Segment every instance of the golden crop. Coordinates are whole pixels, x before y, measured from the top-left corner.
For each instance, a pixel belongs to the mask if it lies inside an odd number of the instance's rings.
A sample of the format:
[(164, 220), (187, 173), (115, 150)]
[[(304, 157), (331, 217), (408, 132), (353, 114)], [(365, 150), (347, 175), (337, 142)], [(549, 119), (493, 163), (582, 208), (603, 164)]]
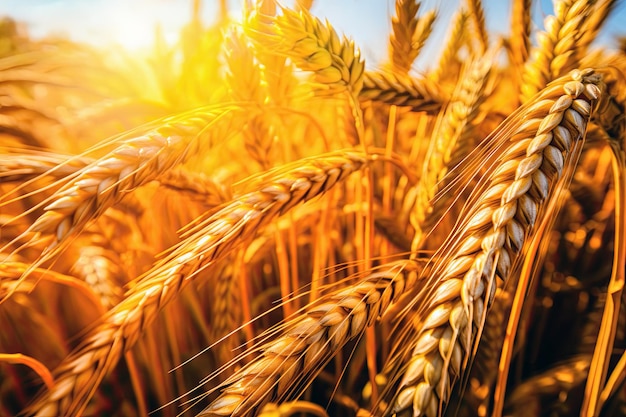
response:
[[(531, 0), (511, 0), (511, 32), (501, 40), (487, 31), (482, 1), (466, 0), (450, 22), (446, 39), (432, 39), (433, 26), (447, 24), (414, 0), (396, 0), (387, 62), (366, 64), (356, 44), (310, 12), (312, 1), (298, 1), (292, 10), (272, 0), (247, 1), (241, 21), (230, 21), (223, 2), (220, 22), (206, 28), (195, 13), (173, 47), (157, 36), (153, 50), (144, 56), (57, 39), (31, 40), (6, 18), (0, 26), (0, 415), (73, 416), (292, 416), (609, 416), (626, 414), (626, 311), (623, 288), (626, 269), (626, 159), (625, 154), (626, 52), (593, 43), (618, 2), (611, 0), (556, 0), (541, 30), (531, 26)], [(437, 42), (440, 56), (418, 72), (415, 62), (426, 43)]]

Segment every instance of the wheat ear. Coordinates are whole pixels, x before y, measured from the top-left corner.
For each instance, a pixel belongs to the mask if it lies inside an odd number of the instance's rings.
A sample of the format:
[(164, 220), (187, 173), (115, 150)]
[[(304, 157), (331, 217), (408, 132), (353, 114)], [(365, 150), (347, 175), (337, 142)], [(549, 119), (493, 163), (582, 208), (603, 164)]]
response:
[(162, 173), (179, 164), (198, 153), (200, 145), (209, 145), (204, 141), (198, 140), (199, 135), (217, 119), (219, 113), (201, 112), (181, 122), (174, 121), (166, 124), (145, 135), (125, 140), (111, 152), (80, 170), (55, 195), (45, 202), (44, 213), (17, 239), (21, 239), (33, 233), (53, 238), (43, 259), (50, 257), (69, 237), (78, 233), (91, 221), (97, 218), (108, 208), (120, 201), (124, 196), (138, 187), (158, 178)]
[(593, 10), (589, 13), (589, 18), (584, 21), (582, 26), (580, 39), (577, 44), (577, 50), (578, 54), (576, 58), (580, 60), (583, 58), (592, 42), (596, 39), (600, 31), (606, 22), (607, 18), (611, 15), (613, 11), (618, 4), (618, 1), (614, 0), (596, 0), (592, 6)]
[(225, 77), (230, 95), (234, 101), (251, 101), (258, 104), (262, 104), (267, 96), (266, 86), (262, 82), (263, 77), (262, 72), (255, 55), (254, 50), (242, 31), (237, 28), (232, 28), (229, 33), (225, 38), (224, 48), (228, 65), (228, 69)]
[(54, 389), (44, 392), (29, 409), (29, 414), (40, 416), (80, 414), (104, 377), (117, 363), (124, 353), (133, 347), (147, 326), (154, 321), (159, 311), (179, 294), (183, 287), (193, 280), (197, 273), (250, 237), (261, 227), (301, 202), (307, 201), (323, 193), (365, 165), (367, 161), (362, 154), (355, 152), (341, 152), (303, 161), (298, 161), (273, 177), (262, 182), (256, 191), (244, 194), (223, 207), (197, 226), (184, 241), (134, 285), (123, 301), (108, 312), (101, 323), (87, 335), (80, 346), (63, 361), (56, 373), (56, 383)]
[(463, 44), (465, 36), (467, 23), (469, 17), (467, 12), (464, 10), (459, 10), (454, 17), (451, 26), (451, 31), (448, 36), (446, 44), (441, 53), (437, 66), (434, 70), (432, 76), (435, 80), (440, 81), (444, 79), (452, 73), (456, 71), (450, 71), (451, 66), (457, 63), (458, 57), (458, 53)]
[(504, 285), (521, 258), (525, 244), (537, 225), (544, 222), (545, 208), (553, 198), (560, 180), (567, 171), (571, 173), (574, 155), (580, 150), (592, 109), (601, 94), (601, 78), (591, 70), (576, 71), (551, 85), (533, 100), (533, 104), (514, 116), (515, 129), (509, 134), (510, 123), (506, 122), (500, 127), (511, 140), (496, 161), (495, 169), (482, 182), (473, 204), (459, 222), (459, 232), (452, 235), (452, 241), (444, 244), (444, 251), (436, 262), (430, 275), (434, 285), (428, 289), (426, 300), (421, 299), (423, 314), (412, 355), (404, 369), (398, 392), (389, 411), (398, 416), (435, 416), (448, 398), (452, 384), (464, 370), (464, 360), (474, 347), (488, 308), (499, 285)]
[[(507, 414), (523, 417), (533, 417), (541, 414), (543, 402), (548, 402), (550, 397), (554, 401), (558, 398), (563, 408), (567, 407), (563, 398), (573, 397), (575, 402), (577, 396), (568, 395), (577, 385), (582, 385), (588, 374), (591, 360), (590, 355), (580, 355), (550, 369), (523, 382), (513, 390), (508, 398), (505, 410)], [(575, 410), (570, 408), (569, 410), (563, 409), (564, 415), (571, 415)], [(580, 404), (573, 405), (579, 408)]]
[(473, 145), (472, 140), (475, 122), (480, 114), (479, 108), (487, 97), (493, 58), (490, 54), (469, 65), (459, 87), (446, 110), (441, 122), (434, 132), (432, 137), (421, 177), (417, 185), (417, 199), (411, 214), (411, 223), (415, 229), (412, 247), (413, 252), (417, 251), (422, 243), (423, 231), (429, 228), (449, 204), (451, 198), (441, 198), (433, 202), (434, 197), (447, 183), (443, 181), (450, 167), (454, 167), (470, 152)]
[(298, 12), (283, 7), (282, 14), (268, 21), (266, 25), (273, 25), (265, 28), (266, 34), (251, 33), (250, 37), (257, 40), (260, 46), (273, 48), (276, 54), (287, 56), (300, 69), (313, 72), (313, 80), (316, 84), (316, 92), (321, 95), (330, 95), (347, 92), (353, 97), (357, 98), (363, 82), (364, 63), (353, 41), (340, 38), (328, 21), (324, 23), (310, 14), (307, 10), (302, 9)]
[(240, 309), (232, 307), (241, 305), (242, 300), (238, 277), (235, 275), (236, 269), (228, 263), (218, 271), (216, 281), (214, 285), (213, 292), (215, 302), (211, 304), (211, 312), (212, 318), (210, 330), (211, 340), (216, 341), (226, 337), (216, 348), (221, 363), (228, 363), (233, 359), (234, 353), (239, 343), (236, 342), (236, 331), (242, 323), (242, 314)]
[(419, 54), (431, 32), (437, 14), (433, 11), (430, 11), (423, 16), (418, 15), (421, 3), (414, 0), (396, 0), (395, 6), (396, 14), (392, 19), (392, 33), (389, 40), (390, 64), (393, 71), (399, 74), (407, 74), (410, 70), (413, 63)]
[(531, 19), (532, 0), (514, 0), (511, 14), (512, 18), (512, 32), (510, 36), (509, 43), (513, 57), (513, 61), (516, 66), (522, 66), (528, 58), (530, 47)]
[(486, 318), (479, 345), (469, 377), (471, 388), (464, 393), (461, 403), (467, 406), (475, 412), (481, 407), (488, 411), (489, 402), (497, 376), (499, 362), (502, 351), (502, 347), (506, 334), (506, 330), (513, 296), (504, 289), (498, 288), (495, 293), (493, 303)]
[[(19, 154), (15, 153), (4, 153), (0, 154), (0, 183), (11, 182), (19, 182), (23, 183), (37, 177), (45, 176), (54, 179), (58, 179), (74, 175), (78, 171), (84, 168), (93, 161), (88, 158), (71, 158), (65, 155), (43, 152), (29, 152), (25, 150), (21, 150)], [(9, 196), (5, 195), (0, 201), (5, 200)]]
[(259, 413), (258, 417), (287, 417), (292, 416), (297, 413), (304, 413), (312, 416), (323, 417), (329, 417), (329, 416), (324, 408), (314, 403), (305, 401), (291, 401), (279, 405), (271, 403), (266, 404)]
[(325, 363), (349, 341), (362, 336), (366, 328), (373, 325), (375, 321), (385, 313), (389, 306), (398, 301), (405, 289), (413, 286), (417, 276), (416, 272), (417, 264), (410, 261), (401, 261), (381, 267), (380, 271), (374, 272), (355, 284), (319, 298), (316, 302), (306, 307), (303, 313), (286, 323), (280, 336), (257, 349), (259, 353), (257, 357), (226, 381), (221, 395), (199, 414), (199, 417), (220, 416), (239, 416), (248, 415), (252, 410), (265, 402), (277, 399), (284, 400), (287, 396), (294, 394), (294, 387), (311, 380), (322, 370)]
[(201, 173), (196, 173), (180, 167), (169, 170), (159, 176), (158, 181), (160, 185), (167, 188), (190, 196), (196, 201), (201, 202), (208, 207), (216, 207), (232, 199), (230, 191), (223, 185)]
[[(261, 106), (265, 104), (268, 98), (268, 86), (252, 45), (241, 30), (232, 28), (225, 40), (224, 48), (226, 52), (228, 67), (226, 78), (230, 94), (235, 101), (249, 101)], [(270, 152), (274, 139), (273, 132), (276, 130), (267, 114), (264, 112), (250, 119), (242, 130), (245, 148), (253, 159), (258, 162), (262, 169), (267, 170), (272, 166)], [(272, 1), (269, 7), (276, 8)]]
[(392, 20), (392, 31), (389, 41), (389, 45), (390, 63), (395, 72), (404, 74), (408, 73), (414, 61), (418, 54), (413, 47), (413, 41), (419, 20), (418, 13), (421, 5), (420, 2), (413, 0), (395, 0), (395, 7), (396, 13)]
[[(250, 101), (261, 107), (269, 100), (268, 83), (264, 80), (267, 72), (274, 71), (277, 66), (284, 66), (284, 62), (280, 63), (276, 56), (272, 55), (272, 59), (265, 57), (266, 64), (272, 63), (273, 68), (263, 71), (252, 45), (242, 31), (233, 29), (227, 38), (225, 44), (228, 66), (226, 77), (230, 93), (234, 100)], [(265, 170), (272, 166), (270, 151), (275, 139), (276, 128), (272, 123), (271, 118), (264, 112), (250, 119), (243, 129), (244, 145), (251, 157)]]
[(578, 43), (581, 36), (581, 29), (592, 9), (589, 0), (556, 0), (554, 4), (555, 12), (554, 16), (549, 16), (544, 20), (545, 31), (538, 34), (538, 45), (531, 49), (531, 56), (524, 68), (521, 95), (522, 103), (527, 101), (550, 82), (575, 66), (577, 57)]
[(391, 105), (410, 107), (412, 111), (419, 112), (423, 112), (434, 115), (438, 113), (441, 109), (446, 100), (444, 95), (440, 90), (437, 84), (427, 78), (417, 79), (407, 76), (385, 71), (377, 72), (366, 72), (363, 81), (363, 87), (358, 98), (362, 101), (372, 101), (385, 103)]
[(519, 83), (526, 62), (528, 58), (531, 44), (530, 40), (531, 26), (531, 22), (532, 0), (514, 0), (512, 5), (511, 22), (511, 34), (508, 39), (509, 55), (512, 66), (517, 75), (513, 78), (515, 82)]
[(467, 0), (467, 5), (469, 13), (469, 17), (473, 24), (474, 34), (478, 44), (477, 56), (482, 56), (487, 51), (489, 42), (485, 22), (484, 8), (481, 0)]
[(72, 267), (72, 272), (85, 281), (99, 298), (102, 304), (107, 310), (121, 301), (123, 294), (122, 286), (126, 281), (121, 265), (122, 263), (119, 254), (110, 249), (106, 248), (107, 243), (105, 237), (99, 233), (88, 233), (90, 244), (80, 247), (77, 260)]

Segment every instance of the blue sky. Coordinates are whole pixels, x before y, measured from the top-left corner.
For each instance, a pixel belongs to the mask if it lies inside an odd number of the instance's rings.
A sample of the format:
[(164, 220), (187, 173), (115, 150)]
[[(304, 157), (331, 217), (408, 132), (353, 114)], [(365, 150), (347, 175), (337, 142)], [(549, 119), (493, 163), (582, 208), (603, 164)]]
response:
[[(78, 40), (99, 44), (123, 42), (132, 48), (138, 48), (151, 43), (157, 22), (169, 39), (174, 39), (180, 26), (186, 22), (191, 14), (192, 0), (0, 0), (0, 15), (8, 15), (26, 24), (30, 35), (37, 37), (50, 33), (66, 35)], [(390, 29), (390, 18), (394, 12), (394, 0), (314, 0), (313, 12), (317, 17), (327, 17), (336, 29), (353, 38), (370, 64), (381, 63), (386, 57), (387, 40)], [(421, 10), (438, 9), (439, 15), (435, 30), (423, 55), (428, 56), (429, 51), (436, 51), (445, 38), (448, 22), (461, 0), (424, 0)], [(507, 34), (509, 26), (510, 0), (484, 0), (488, 27), (493, 34)], [(612, 47), (615, 34), (626, 35), (626, 5), (622, 2), (608, 23), (607, 29), (599, 41)], [(533, 12), (533, 23), (541, 28), (544, 16), (552, 12), (551, 0), (535, 1)], [(203, 0), (203, 20), (208, 23), (214, 18), (216, 0)], [(229, 0), (230, 9), (235, 16), (240, 16), (243, 0)], [(293, 1), (282, 1), (288, 5)]]

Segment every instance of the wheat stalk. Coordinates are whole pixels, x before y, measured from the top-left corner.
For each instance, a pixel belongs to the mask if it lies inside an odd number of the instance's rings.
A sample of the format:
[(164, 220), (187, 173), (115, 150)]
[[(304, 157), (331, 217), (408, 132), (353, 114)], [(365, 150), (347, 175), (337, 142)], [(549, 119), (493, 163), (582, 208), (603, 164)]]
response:
[(399, 415), (436, 415), (442, 403), (446, 404), (452, 383), (464, 370), (463, 359), (476, 343), (477, 334), (481, 331), (485, 313), (492, 301), (499, 281), (506, 283), (514, 267), (518, 264), (525, 244), (538, 224), (542, 223), (546, 205), (553, 199), (559, 180), (570, 171), (574, 160), (572, 154), (580, 151), (592, 108), (601, 95), (601, 78), (591, 70), (575, 72), (544, 90), (518, 118), (525, 121), (510, 134), (512, 141), (498, 158), (496, 168), (485, 181), (482, 190), (459, 224), (459, 233), (440, 261), (436, 263), (430, 276), (434, 281), (424, 306), (418, 334), (415, 340), (412, 355), (403, 371), (403, 376), (390, 411)]

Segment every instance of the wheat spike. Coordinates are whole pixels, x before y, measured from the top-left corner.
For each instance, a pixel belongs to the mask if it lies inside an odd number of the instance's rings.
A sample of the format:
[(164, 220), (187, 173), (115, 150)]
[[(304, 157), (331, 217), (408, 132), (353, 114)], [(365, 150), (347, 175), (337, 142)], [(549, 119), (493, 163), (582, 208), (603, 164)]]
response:
[(313, 0), (297, 0), (296, 2), (298, 7), (301, 9), (303, 9), (310, 10), (313, 4)]
[(618, 1), (614, 0), (597, 0), (592, 3), (592, 11), (590, 11), (588, 19), (583, 22), (581, 30), (580, 38), (577, 43), (576, 49), (578, 54), (576, 58), (579, 60), (583, 58), (592, 42), (596, 39), (600, 31), (605, 24), (607, 19), (618, 4)]
[(263, 89), (268, 96), (269, 102), (279, 106), (287, 108), (291, 106), (295, 96), (294, 91), (298, 85), (298, 81), (294, 73), (294, 66), (284, 53), (278, 54), (271, 48), (266, 48), (262, 46), (276, 34), (276, 29), (273, 24), (275, 17), (258, 13), (249, 15), (246, 22), (246, 34), (250, 34), (248, 40), (253, 45), (247, 45), (254, 51), (254, 56), (260, 64), (261, 82)]
[(495, 293), (493, 303), (486, 318), (480, 341), (469, 377), (470, 387), (466, 390), (462, 400), (463, 404), (467, 406), (469, 410), (489, 410), (491, 396), (498, 371), (498, 364), (502, 351), (502, 347), (506, 334), (507, 322), (509, 315), (513, 296), (504, 289), (498, 288)]
[(310, 14), (307, 10), (302, 9), (298, 12), (284, 8), (282, 14), (265, 23), (273, 25), (266, 29), (267, 33), (274, 34), (274, 38), (270, 36), (256, 33), (250, 34), (251, 38), (256, 39), (259, 44), (274, 48), (275, 53), (289, 57), (297, 67), (305, 71), (313, 72), (313, 81), (316, 85), (316, 92), (321, 95), (332, 95), (346, 92), (357, 98), (363, 83), (364, 63), (353, 41), (340, 38), (328, 22), (324, 23)]
[(533, 4), (533, 0), (514, 0), (513, 3), (511, 17), (511, 34), (508, 40), (510, 59), (513, 69), (518, 73), (514, 80), (519, 80), (523, 72), (524, 66), (528, 58), (531, 44), (530, 38), (531, 28), (531, 13)]
[(513, 63), (517, 66), (523, 66), (528, 57), (530, 46), (531, 18), (531, 13), (533, 4), (533, 0), (514, 0), (513, 3), (511, 18), (512, 22), (512, 31), (509, 42), (513, 58)]
[(45, 202), (44, 213), (24, 233), (20, 240), (33, 233), (38, 234), (33, 239), (44, 237), (52, 237), (42, 260), (48, 258), (62, 247), (68, 238), (82, 231), (87, 224), (97, 218), (108, 208), (121, 201), (124, 196), (138, 187), (158, 178), (161, 173), (183, 162), (198, 152), (200, 145), (207, 146), (205, 142), (198, 140), (200, 133), (218, 118), (218, 113), (202, 112), (182, 123), (172, 122), (145, 135), (125, 140), (111, 152), (81, 169), (52, 197)]
[(359, 97), (361, 101), (372, 101), (385, 103), (391, 105), (410, 107), (412, 111), (419, 112), (425, 112), (429, 114), (437, 114), (440, 110), (445, 102), (445, 97), (436, 84), (426, 78), (418, 79), (385, 71), (378, 72), (366, 72), (364, 78), (363, 87)]
[[(515, 388), (509, 398), (506, 407), (507, 414), (524, 417), (536, 416), (543, 409), (542, 402), (548, 402), (550, 398), (554, 399), (560, 396), (565, 399), (569, 398), (575, 400), (574, 407), (580, 407), (580, 404), (576, 404), (576, 395), (567, 396), (567, 393), (571, 392), (575, 387), (582, 384), (587, 376), (591, 359), (589, 355), (580, 355), (550, 369), (541, 374), (528, 379)], [(576, 412), (576, 408), (570, 408), (561, 400), (563, 411), (566, 415)]]
[[(59, 179), (68, 177), (76, 174), (76, 172), (93, 162), (90, 158), (72, 158), (66, 155), (43, 152), (38, 152), (28, 153), (28, 151), (23, 151), (19, 154), (10, 152), (0, 154), (0, 183), (11, 182), (25, 182), (34, 178), (40, 178), (43, 176), (54, 179)], [(0, 202), (9, 196), (5, 195)]]
[(438, 415), (439, 406), (447, 402), (451, 386), (464, 370), (464, 359), (472, 350), (484, 322), (484, 314), (491, 304), (497, 287), (506, 283), (514, 266), (518, 264), (525, 243), (545, 214), (545, 206), (552, 200), (558, 181), (570, 170), (574, 160), (572, 154), (580, 150), (592, 109), (602, 93), (600, 76), (590, 70), (575, 72), (546, 88), (518, 118), (524, 122), (511, 133), (511, 142), (498, 158), (496, 168), (485, 181), (475, 203), (459, 223), (459, 235), (455, 237), (449, 254), (435, 264), (431, 273), (434, 285), (423, 305), (424, 309), (412, 356), (404, 369), (398, 392), (389, 411), (399, 416)]
[(441, 81), (450, 76), (451, 73), (457, 72), (449, 69), (454, 65), (459, 65), (458, 61), (458, 54), (463, 44), (466, 34), (466, 27), (469, 16), (466, 10), (458, 10), (452, 20), (450, 35), (449, 33), (446, 44), (443, 49), (436, 68), (434, 70), (432, 76), (436, 81)]
[[(235, 101), (241, 100), (250, 101), (261, 107), (268, 99), (268, 86), (265, 80), (265, 71), (262, 71), (252, 46), (245, 37), (241, 30), (232, 30), (225, 44), (226, 53), (228, 58), (228, 72), (226, 77), (231, 95)], [(251, 119), (246, 125), (243, 132), (245, 148), (253, 159), (258, 162), (262, 169), (267, 170), (272, 166), (270, 151), (274, 141), (276, 128), (268, 114), (263, 113)]]
[(467, 5), (469, 13), (469, 17), (473, 24), (474, 34), (478, 44), (477, 55), (482, 56), (487, 51), (489, 43), (485, 22), (485, 17), (483, 5), (481, 0), (468, 0)]
[(146, 327), (157, 317), (157, 313), (181, 291), (199, 272), (214, 261), (227, 255), (230, 250), (243, 243), (261, 227), (277, 216), (288, 211), (298, 203), (310, 200), (326, 191), (366, 164), (367, 159), (357, 152), (343, 152), (307, 161), (298, 161), (284, 171), (260, 184), (259, 190), (244, 194), (223, 207), (193, 229), (185, 240), (134, 285), (123, 301), (108, 312), (100, 324), (85, 337), (82, 344), (62, 363), (56, 373), (56, 383), (54, 389), (43, 393), (29, 409), (29, 413), (39, 416), (80, 414), (105, 375), (137, 341)]
[(21, 262), (7, 261), (3, 261), (0, 265), (0, 295), (4, 296), (8, 293), (16, 291), (27, 293), (34, 289), (38, 281), (48, 281), (57, 283), (78, 289), (83, 294), (84, 298), (93, 304), (100, 315), (103, 311), (102, 306), (99, 299), (89, 286), (88, 284), (72, 276), (59, 273), (54, 271), (50, 271), (40, 268), (33, 269), (33, 274), (26, 281), (22, 287), (21, 277), (28, 268), (29, 265)]
[(436, 13), (432, 10), (420, 17), (418, 13), (422, 3), (412, 0), (397, 0), (395, 4), (396, 14), (392, 19), (392, 33), (389, 40), (390, 66), (393, 72), (404, 75), (408, 73), (432, 31), (433, 24), (436, 18)]
[(225, 185), (214, 180), (201, 173), (196, 173), (181, 167), (171, 169), (160, 175), (158, 181), (160, 185), (167, 188), (190, 196), (196, 201), (200, 202), (209, 208), (216, 207), (232, 199), (231, 193)]
[(240, 343), (236, 343), (236, 331), (242, 323), (241, 310), (233, 307), (241, 304), (241, 296), (237, 276), (235, 276), (235, 269), (231, 266), (227, 264), (218, 271), (214, 288), (214, 296), (215, 301), (211, 306), (213, 321), (210, 329), (212, 340), (219, 340), (226, 336), (230, 336), (217, 346), (221, 363), (229, 363), (233, 358), (235, 350)]
[(418, 13), (422, 3), (415, 0), (396, 0), (395, 5), (396, 14), (392, 19), (392, 33), (389, 40), (390, 62), (394, 72), (405, 74), (409, 72), (413, 63), (419, 52), (414, 47), (414, 39), (419, 21)]
[(551, 81), (564, 74), (575, 66), (581, 33), (581, 29), (593, 9), (590, 5), (589, 0), (554, 0), (555, 15), (546, 17), (544, 24), (546, 30), (537, 34), (538, 45), (531, 49), (531, 55), (524, 69), (522, 77), (523, 81), (521, 93), (522, 102), (526, 102)]
[(121, 267), (121, 261), (119, 255), (111, 249), (105, 249), (106, 241), (103, 235), (98, 233), (91, 233), (86, 235), (91, 242), (91, 244), (83, 246), (78, 250), (78, 258), (72, 268), (72, 272), (83, 279), (92, 289), (99, 298), (102, 304), (107, 310), (121, 301), (123, 294), (121, 287), (127, 280)]
[(415, 52), (416, 56), (418, 56), (431, 34), (437, 17), (437, 12), (434, 10), (430, 10), (422, 16), (419, 19), (414, 38), (413, 48)]
[(259, 413), (259, 417), (286, 417), (291, 416), (298, 412), (313, 415), (320, 417), (329, 417), (329, 416), (324, 408), (316, 404), (305, 401), (292, 401), (290, 402), (286, 402), (279, 405), (272, 403), (267, 403)]
[[(114, 46), (97, 46), (79, 38), (31, 37), (28, 23), (0, 17), (0, 416), (185, 416), (193, 415), (357, 417), (571, 415), (626, 415), (626, 267), (626, 38), (618, 33), (624, 13), (617, 0), (553, 0), (547, 13), (547, 0), (463, 1), (377, 0), (349, 9), (346, 1), (220, 0), (213, 16), (201, 0), (180, 0), (178, 10), (190, 18), (177, 34), (157, 28), (153, 45), (140, 51), (122, 39)], [(135, 12), (136, 28), (147, 15)], [(112, 10), (123, 21), (128, 10)]]
[(227, 380), (220, 396), (198, 415), (199, 417), (220, 416), (239, 416), (248, 415), (256, 407), (270, 400), (283, 399), (290, 394), (298, 383), (314, 377), (322, 370), (321, 364), (327, 363), (330, 357), (349, 341), (363, 335), (366, 328), (373, 325), (375, 321), (415, 283), (417, 265), (409, 261), (399, 261), (370, 274), (356, 284), (321, 297), (314, 303), (306, 307), (304, 312), (285, 324), (281, 336), (258, 348), (259, 354), (255, 359)]
[(479, 109), (489, 93), (490, 76), (493, 60), (492, 56), (488, 55), (468, 65), (465, 76), (461, 77), (462, 82), (447, 108), (440, 125), (434, 131), (420, 180), (416, 186), (417, 190), (417, 199), (411, 215), (411, 223), (415, 229), (415, 233), (412, 245), (412, 250), (415, 254), (422, 243), (424, 230), (429, 229), (450, 204), (451, 198), (440, 198), (433, 204), (433, 198), (449, 181), (443, 180), (449, 171), (449, 167), (454, 167), (462, 161), (470, 152), (474, 144), (472, 140), (474, 125), (480, 114)]

